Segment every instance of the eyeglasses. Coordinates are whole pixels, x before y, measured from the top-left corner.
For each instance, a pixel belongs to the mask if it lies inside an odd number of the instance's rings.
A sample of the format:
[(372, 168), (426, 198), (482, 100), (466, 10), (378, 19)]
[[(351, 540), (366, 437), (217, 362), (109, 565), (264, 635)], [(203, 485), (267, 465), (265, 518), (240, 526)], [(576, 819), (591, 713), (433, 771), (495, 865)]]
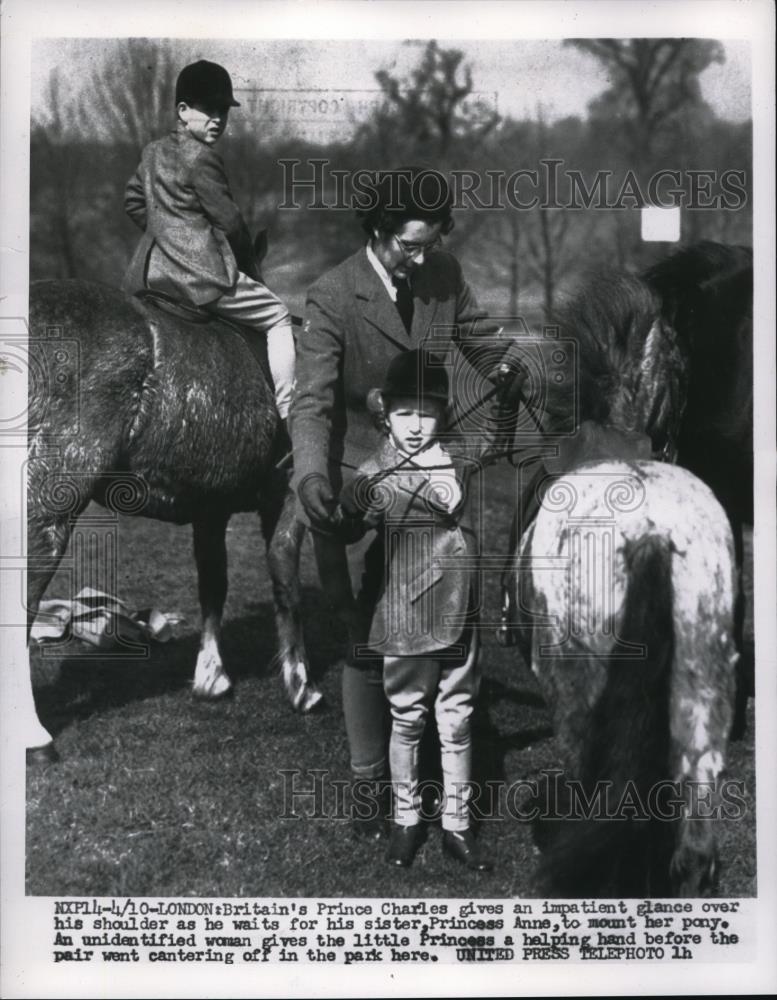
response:
[(423, 254), (429, 254), (439, 251), (442, 247), (442, 238), (439, 234), (433, 241), (425, 244), (415, 245), (406, 243), (396, 235), (392, 234), (401, 251), (406, 259), (412, 259)]

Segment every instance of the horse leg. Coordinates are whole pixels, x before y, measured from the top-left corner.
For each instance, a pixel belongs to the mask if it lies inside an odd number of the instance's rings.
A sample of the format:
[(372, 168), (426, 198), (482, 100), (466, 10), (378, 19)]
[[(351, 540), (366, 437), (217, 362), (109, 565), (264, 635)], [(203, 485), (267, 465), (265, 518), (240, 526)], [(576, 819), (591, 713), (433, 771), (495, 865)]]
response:
[[(28, 546), (27, 625), (28, 652), (25, 660), (19, 662), (15, 671), (14, 714), (21, 731), (26, 749), (28, 763), (55, 761), (57, 756), (51, 735), (40, 722), (35, 705), (32, 684), (29, 642), (32, 625), (36, 617), (41, 599), (51, 578), (54, 574), (67, 545), (71, 526), (63, 524), (62, 529), (50, 535), (52, 544), (47, 546), (43, 537), (30, 520), (28, 528)], [(35, 568), (36, 560), (34, 553), (42, 553), (43, 549), (48, 551)]]
[(231, 690), (232, 684), (224, 669), (220, 651), (220, 640), (222, 616), (227, 593), (226, 527), (229, 519), (228, 515), (213, 515), (194, 521), (193, 526), (194, 550), (198, 575), (198, 589), (202, 618), (202, 631), (193, 684), (193, 692), (196, 696), (207, 699), (216, 699), (225, 695)]
[(304, 535), (304, 525), (295, 517), (295, 497), (284, 481), (275, 488), (266, 490), (261, 500), (259, 510), (263, 534), (267, 546), (268, 566), (272, 582), (276, 625), (279, 644), (278, 659), (285, 689), (294, 709), (303, 712), (309, 712), (322, 700), (323, 695), (310, 678), (300, 614), (301, 598), (299, 579), (299, 565), (301, 545)]
[[(52, 471), (48, 463), (33, 457), (28, 468), (27, 581), (27, 638), (29, 643), (32, 626), (37, 615), (41, 599), (66, 550), (75, 520), (88, 503), (91, 483), (86, 477), (70, 477), (65, 473)], [(26, 662), (20, 663), (21, 671), (17, 672), (14, 715), (23, 734), (29, 762), (57, 759), (52, 738), (40, 721), (35, 707), (31, 677), (31, 667), (28, 654)]]
[(697, 897), (714, 890), (718, 866), (714, 815), (720, 809), (719, 780), (724, 764), (732, 717), (732, 699), (738, 656), (724, 623), (707, 619), (693, 623), (687, 622), (675, 633), (675, 655), (671, 686), (670, 717), (671, 765), (682, 803), (670, 868), (670, 876), (673, 893), (680, 896)]

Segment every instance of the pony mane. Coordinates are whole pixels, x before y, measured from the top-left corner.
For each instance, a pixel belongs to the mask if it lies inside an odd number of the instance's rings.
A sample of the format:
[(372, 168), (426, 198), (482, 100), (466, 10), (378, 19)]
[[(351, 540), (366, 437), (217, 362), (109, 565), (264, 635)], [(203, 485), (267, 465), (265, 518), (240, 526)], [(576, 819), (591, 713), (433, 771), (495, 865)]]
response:
[(676, 421), (683, 377), (682, 361), (676, 349), (673, 330), (661, 321), (660, 302), (653, 289), (638, 277), (615, 271), (594, 274), (560, 307), (555, 317), (563, 337), (574, 340), (577, 350), (576, 378), (548, 384), (546, 409), (551, 423), (575, 406), (579, 424), (584, 421), (650, 434), (655, 448), (660, 449), (671, 435), (670, 423)]

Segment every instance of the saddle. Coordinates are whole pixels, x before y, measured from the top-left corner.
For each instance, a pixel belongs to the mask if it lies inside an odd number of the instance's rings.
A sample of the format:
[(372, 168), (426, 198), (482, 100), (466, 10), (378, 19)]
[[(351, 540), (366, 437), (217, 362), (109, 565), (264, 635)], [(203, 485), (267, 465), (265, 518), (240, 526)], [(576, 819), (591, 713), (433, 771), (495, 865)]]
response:
[(231, 331), (245, 343), (261, 370), (269, 385), (273, 385), (268, 359), (266, 338), (254, 329), (216, 315), (205, 308), (182, 300), (162, 291), (146, 289), (135, 292), (134, 297), (144, 304), (187, 324), (198, 327), (196, 334), (201, 336), (206, 325), (215, 323)]
[[(216, 324), (238, 336), (245, 344), (258, 365), (268, 385), (273, 388), (274, 384), (269, 364), (266, 337), (256, 330), (212, 313), (205, 308), (182, 300), (162, 291), (147, 289), (141, 289), (132, 296), (145, 306), (197, 328), (192, 330), (194, 336), (201, 336), (209, 324)], [(283, 430), (286, 452), (276, 464), (276, 469), (281, 470), (288, 469), (292, 463), (292, 456), (288, 434), (284, 426)], [(292, 324), (300, 326), (302, 321), (301, 317), (291, 316)]]

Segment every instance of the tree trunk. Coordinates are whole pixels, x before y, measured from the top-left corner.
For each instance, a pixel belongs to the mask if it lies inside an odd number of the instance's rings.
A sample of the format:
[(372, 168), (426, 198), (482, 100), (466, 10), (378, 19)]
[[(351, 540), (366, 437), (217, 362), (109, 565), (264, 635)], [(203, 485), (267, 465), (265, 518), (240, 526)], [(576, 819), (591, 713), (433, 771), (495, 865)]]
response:
[(520, 260), (519, 256), (520, 246), (520, 228), (517, 213), (512, 213), (510, 220), (511, 251), (510, 266), (510, 292), (509, 309), (512, 317), (517, 317), (519, 313), (520, 285)]
[(553, 314), (555, 279), (555, 266), (553, 248), (553, 242), (547, 210), (541, 209), (539, 213), (540, 219), (540, 228), (543, 251), (543, 275), (544, 311), (546, 321), (550, 321)]

